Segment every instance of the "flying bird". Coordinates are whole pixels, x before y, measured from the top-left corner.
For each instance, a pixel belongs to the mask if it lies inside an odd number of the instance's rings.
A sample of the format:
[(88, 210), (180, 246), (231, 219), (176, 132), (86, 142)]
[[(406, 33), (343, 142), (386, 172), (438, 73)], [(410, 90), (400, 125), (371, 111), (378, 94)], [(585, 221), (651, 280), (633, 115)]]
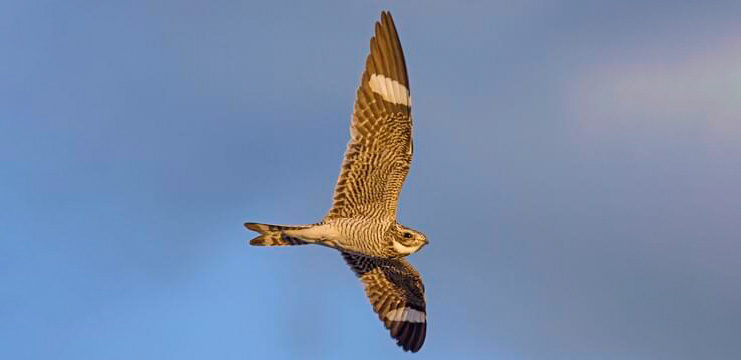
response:
[(418, 251), (429, 242), (424, 234), (398, 223), (396, 217), (398, 198), (411, 164), (413, 150), (411, 104), (408, 77), (403, 52), (391, 14), (385, 10), (375, 25), (375, 34), (370, 41), (370, 50), (357, 92), (350, 127), (350, 138), (335, 188), (332, 207), (320, 222), (308, 225), (274, 225), (254, 223), (244, 223), (247, 228), (261, 234), (249, 242), (256, 246), (282, 246), (312, 244), (322, 245), (337, 250), (362, 282), (373, 309), (397, 343), (405, 351), (418, 352), (425, 341), (427, 322), (424, 288), (420, 275), (404, 257)]

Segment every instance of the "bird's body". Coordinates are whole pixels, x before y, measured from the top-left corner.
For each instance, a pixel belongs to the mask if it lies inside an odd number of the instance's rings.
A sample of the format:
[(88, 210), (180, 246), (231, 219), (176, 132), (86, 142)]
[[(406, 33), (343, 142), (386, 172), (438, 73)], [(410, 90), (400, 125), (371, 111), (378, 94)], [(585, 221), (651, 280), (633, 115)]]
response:
[(328, 246), (342, 251), (377, 257), (389, 257), (393, 255), (385, 245), (384, 236), (391, 224), (387, 221), (382, 221), (374, 219), (339, 218), (330, 220), (314, 228), (323, 229), (317, 233), (329, 239)]
[(266, 244), (265, 235), (251, 240), (251, 245), (264, 246), (272, 246), (314, 244), (330, 247), (341, 251), (360, 255), (384, 258), (396, 258), (405, 256), (417, 251), (424, 243), (417, 247), (411, 244), (405, 244), (395, 240), (398, 233), (410, 232), (419, 233), (413, 230), (404, 228), (403, 226), (391, 221), (374, 219), (340, 218), (309, 225), (274, 225), (247, 223), (246, 225), (249, 229), (273, 236), (273, 240)]
[(382, 12), (381, 21), (376, 23), (375, 35), (371, 40), (371, 48), (357, 93), (350, 130), (351, 135), (335, 189), (332, 208), (321, 222), (308, 225), (276, 225), (245, 223), (247, 228), (261, 234), (249, 243), (258, 246), (283, 246), (313, 244), (326, 246), (340, 251), (344, 259), (364, 284), (366, 292), (374, 309), (398, 343), (406, 351), (418, 352), (424, 342), (426, 334), (426, 308), (423, 286), (419, 274), (403, 257), (418, 251), (428, 243), (424, 234), (401, 225), (396, 220), (396, 211), (399, 194), (410, 167), (413, 152), (412, 137), (411, 99), (404, 57), (393, 20), (388, 12)]

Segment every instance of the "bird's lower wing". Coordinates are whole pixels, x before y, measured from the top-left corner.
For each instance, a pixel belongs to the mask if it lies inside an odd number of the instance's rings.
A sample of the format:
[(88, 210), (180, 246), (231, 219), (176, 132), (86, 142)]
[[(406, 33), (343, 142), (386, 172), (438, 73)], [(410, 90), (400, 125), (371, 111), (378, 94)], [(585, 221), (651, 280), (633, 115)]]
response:
[(413, 266), (403, 259), (387, 259), (364, 256), (343, 252), (343, 257), (364, 284), (366, 293), (375, 311), (392, 336), (405, 351), (417, 352), (423, 345), (426, 334), (426, 306), (424, 296), (424, 286), (418, 273)]

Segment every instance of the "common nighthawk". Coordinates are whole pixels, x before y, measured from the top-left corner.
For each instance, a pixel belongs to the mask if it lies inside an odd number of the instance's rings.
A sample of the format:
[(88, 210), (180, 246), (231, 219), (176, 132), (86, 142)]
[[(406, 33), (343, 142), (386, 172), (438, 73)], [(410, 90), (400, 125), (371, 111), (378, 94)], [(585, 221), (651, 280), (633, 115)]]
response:
[(334, 194), (332, 207), (322, 221), (316, 224), (288, 226), (246, 223), (246, 227), (261, 234), (249, 242), (253, 246), (276, 246), (316, 244), (339, 250), (345, 260), (363, 283), (373, 308), (392, 336), (405, 351), (417, 352), (424, 343), (426, 332), (426, 319), (424, 289), (419, 273), (404, 257), (419, 250), (428, 243), (424, 234), (396, 223), (396, 211), (399, 194), (410, 167), (413, 152), (411, 105), (408, 79), (404, 57), (396, 29), (389, 12), (382, 12), (380, 22), (375, 23), (375, 35), (370, 42), (370, 51), (357, 93), (350, 129), (351, 137), (347, 147)]

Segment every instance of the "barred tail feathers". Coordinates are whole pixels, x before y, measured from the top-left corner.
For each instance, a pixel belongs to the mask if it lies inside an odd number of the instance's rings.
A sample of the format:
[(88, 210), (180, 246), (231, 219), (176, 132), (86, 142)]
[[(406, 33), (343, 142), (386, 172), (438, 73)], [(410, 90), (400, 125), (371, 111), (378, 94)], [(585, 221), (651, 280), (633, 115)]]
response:
[(244, 226), (248, 229), (260, 233), (260, 236), (253, 238), (250, 242), (251, 245), (256, 246), (284, 246), (308, 244), (308, 242), (295, 237), (286, 235), (285, 230), (295, 230), (309, 228), (311, 225), (289, 226), (253, 223), (245, 223)]

